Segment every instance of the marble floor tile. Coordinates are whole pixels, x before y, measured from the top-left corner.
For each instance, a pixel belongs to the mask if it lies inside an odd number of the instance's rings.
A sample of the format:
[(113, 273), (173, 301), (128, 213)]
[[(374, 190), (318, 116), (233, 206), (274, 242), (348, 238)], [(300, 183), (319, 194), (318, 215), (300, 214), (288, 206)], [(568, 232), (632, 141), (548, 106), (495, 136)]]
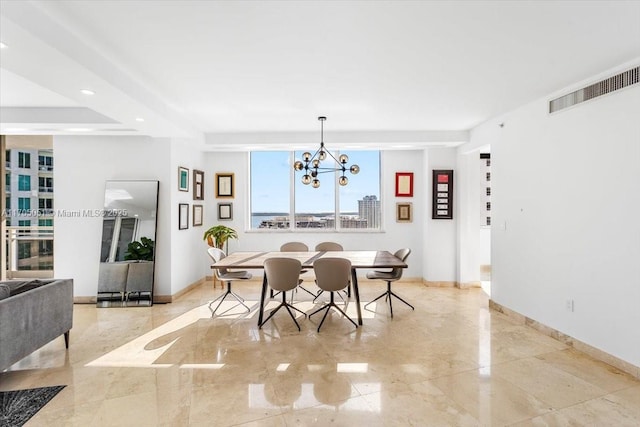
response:
[(491, 367), (491, 373), (493, 378), (501, 378), (507, 381), (548, 404), (554, 409), (564, 408), (608, 394), (606, 390), (558, 368), (537, 358), (529, 358), (496, 365)]
[[(310, 320), (299, 314), (300, 332), (286, 312), (279, 313), (260, 329), (256, 324), (260, 283), (234, 283), (234, 288), (253, 310), (249, 313), (227, 301), (213, 318), (207, 304), (224, 291), (208, 282), (193, 289), (171, 304), (157, 304), (149, 308), (97, 308), (91, 305), (76, 305), (69, 351), (65, 350), (63, 338), (54, 340), (0, 374), (0, 391), (62, 384), (67, 386), (30, 420), (26, 426), (328, 426), (374, 426), (583, 425), (640, 425), (640, 381), (614, 368), (488, 309), (488, 298), (481, 289), (428, 288), (419, 283), (394, 283), (394, 290), (415, 305), (415, 311), (396, 303), (392, 320), (384, 301), (363, 311), (364, 326), (356, 328), (339, 314), (331, 314), (318, 334), (319, 315)], [(383, 292), (385, 283), (362, 281), (361, 294), (363, 305)], [(306, 292), (295, 294), (295, 306), (308, 313), (319, 307)], [(346, 312), (355, 318), (356, 307), (351, 301)], [(275, 299), (268, 308), (278, 306)]]

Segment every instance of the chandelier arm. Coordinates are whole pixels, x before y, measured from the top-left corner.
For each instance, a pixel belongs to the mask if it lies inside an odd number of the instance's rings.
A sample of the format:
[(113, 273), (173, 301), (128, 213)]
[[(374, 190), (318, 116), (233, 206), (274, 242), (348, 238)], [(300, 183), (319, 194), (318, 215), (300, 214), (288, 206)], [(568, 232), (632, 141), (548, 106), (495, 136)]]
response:
[(341, 165), (343, 164), (339, 162), (333, 155), (330, 151), (325, 149), (325, 152), (329, 154), (333, 159), (336, 163), (337, 164)]
[(341, 171), (341, 169), (323, 168), (318, 168), (317, 174), (324, 173), (339, 171)]

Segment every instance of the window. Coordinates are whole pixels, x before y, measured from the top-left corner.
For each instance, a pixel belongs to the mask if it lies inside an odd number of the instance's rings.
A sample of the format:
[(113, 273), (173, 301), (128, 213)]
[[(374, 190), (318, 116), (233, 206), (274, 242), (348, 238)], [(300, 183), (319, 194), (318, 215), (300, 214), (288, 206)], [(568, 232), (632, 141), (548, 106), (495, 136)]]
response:
[(19, 220), (18, 222), (18, 226), (31, 226), (31, 220)]
[(345, 186), (339, 186), (337, 182), (339, 174), (331, 171), (320, 175), (320, 188), (314, 188), (301, 182), (302, 172), (295, 172), (292, 167), (294, 160), (302, 158), (302, 152), (250, 152), (251, 229), (328, 229), (332, 230), (357, 229), (377, 230), (381, 228), (380, 169), (380, 151), (345, 151), (341, 153), (332, 152), (336, 157), (340, 154), (347, 154), (350, 160), (347, 165), (359, 164), (361, 172), (356, 175), (345, 173), (350, 182)]
[(38, 181), (39, 189), (38, 187), (39, 192), (53, 192), (53, 178), (51, 177), (40, 177), (39, 176)]
[(18, 190), (21, 191), (30, 191), (31, 189), (31, 176), (27, 175), (19, 175), (18, 178)]
[(19, 198), (18, 199), (18, 209), (21, 210), (30, 210), (31, 208), (31, 202), (30, 198), (27, 198), (21, 197)]
[(22, 260), (23, 259), (27, 259), (31, 257), (31, 242), (26, 242), (18, 241), (18, 259)]
[(46, 198), (42, 198), (38, 199), (38, 209), (44, 211), (43, 213), (51, 213), (49, 212), (53, 210), (53, 199)]
[(5, 208), (7, 211), (11, 209), (11, 197), (6, 197), (5, 202)]
[(38, 156), (39, 162), (39, 170), (44, 171), (52, 171), (53, 169), (53, 156), (40, 155)]
[(47, 218), (45, 219), (39, 219), (38, 222), (38, 226), (53, 226), (53, 219), (51, 218)]
[(30, 153), (20, 152), (18, 154), (18, 166), (21, 168), (30, 168)]

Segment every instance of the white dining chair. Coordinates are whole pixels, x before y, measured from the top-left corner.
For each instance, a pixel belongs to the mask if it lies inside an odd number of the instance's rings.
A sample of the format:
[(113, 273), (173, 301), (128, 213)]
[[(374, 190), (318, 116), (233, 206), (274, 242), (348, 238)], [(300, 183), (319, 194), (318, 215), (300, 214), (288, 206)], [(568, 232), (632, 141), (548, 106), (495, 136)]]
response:
[[(212, 310), (212, 318), (222, 303), (228, 296), (232, 296), (234, 298), (243, 306), (250, 312), (250, 308), (244, 303), (245, 299), (232, 291), (231, 286), (232, 281), (247, 280), (252, 278), (252, 274), (247, 271), (230, 271), (225, 268), (220, 268), (218, 269), (214, 268), (214, 274), (221, 283), (227, 283), (227, 291), (209, 303), (208, 307), (211, 311), (211, 306), (216, 302), (218, 302), (216, 308)], [(220, 249), (211, 247), (207, 251), (215, 263), (226, 257), (226, 254)]]

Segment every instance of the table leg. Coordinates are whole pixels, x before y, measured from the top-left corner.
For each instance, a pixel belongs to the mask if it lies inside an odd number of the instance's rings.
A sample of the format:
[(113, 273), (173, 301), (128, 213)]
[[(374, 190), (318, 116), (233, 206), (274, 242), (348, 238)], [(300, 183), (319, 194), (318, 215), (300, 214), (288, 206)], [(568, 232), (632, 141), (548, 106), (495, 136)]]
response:
[(260, 304), (258, 321), (258, 325), (259, 327), (262, 323), (263, 318), (265, 301), (266, 297), (267, 289), (267, 281), (266, 272), (263, 276), (263, 281), (260, 300)]
[(352, 268), (352, 284), (356, 302), (358, 320), (358, 324), (361, 326), (363, 325), (362, 318), (360, 302), (359, 290), (358, 285), (356, 270), (355, 268)]

